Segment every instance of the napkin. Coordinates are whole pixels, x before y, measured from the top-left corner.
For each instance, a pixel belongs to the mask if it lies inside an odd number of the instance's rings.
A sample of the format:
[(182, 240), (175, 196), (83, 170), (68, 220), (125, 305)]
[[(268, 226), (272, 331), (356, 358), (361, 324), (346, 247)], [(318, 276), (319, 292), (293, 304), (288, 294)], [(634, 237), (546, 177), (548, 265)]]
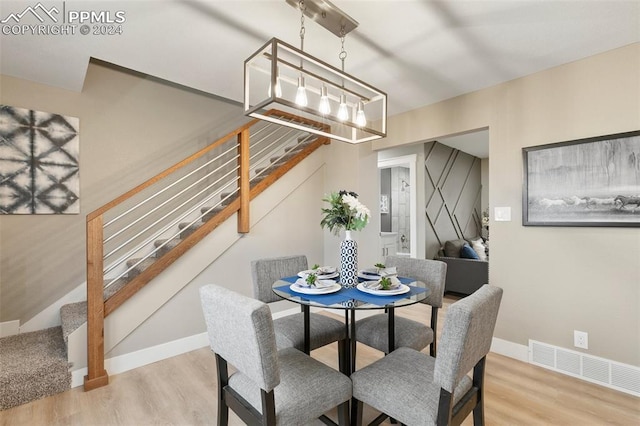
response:
[(333, 280), (325, 280), (317, 279), (316, 282), (315, 287), (310, 287), (309, 285), (304, 278), (300, 278), (296, 280), (295, 284), (300, 287), (309, 288), (314, 288), (318, 289), (327, 288), (333, 286), (336, 282)]
[(387, 268), (380, 269), (376, 268), (370, 268), (362, 270), (363, 274), (370, 275), (386, 277), (396, 276), (397, 274), (397, 268), (395, 267), (389, 267)]
[(318, 273), (322, 275), (322, 274), (326, 275), (333, 274), (336, 272), (336, 268), (332, 266), (322, 266), (317, 269)]
[(397, 274), (397, 267), (388, 267), (381, 270), (380, 270), (379, 274), (383, 277), (396, 276)]
[[(373, 281), (361, 284), (365, 287), (370, 290), (382, 290), (382, 288), (379, 280), (377, 281)], [(396, 277), (393, 276), (389, 277), (391, 281), (391, 285), (389, 289), (386, 290), (394, 290), (399, 288), (401, 284), (400, 280)]]
[(302, 271), (298, 274), (305, 277), (311, 273), (316, 273), (317, 276), (320, 277), (328, 275), (332, 275), (336, 273), (336, 268), (331, 266), (324, 266), (317, 268), (315, 271), (311, 270)]

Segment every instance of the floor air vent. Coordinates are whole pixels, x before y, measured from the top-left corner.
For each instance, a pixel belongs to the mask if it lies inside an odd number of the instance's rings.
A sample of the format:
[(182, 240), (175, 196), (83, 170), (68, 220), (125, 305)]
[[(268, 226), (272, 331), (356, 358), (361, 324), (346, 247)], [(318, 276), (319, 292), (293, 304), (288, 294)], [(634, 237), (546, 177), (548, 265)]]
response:
[(536, 341), (529, 339), (529, 362), (555, 371), (608, 387), (640, 397), (640, 368), (597, 357)]

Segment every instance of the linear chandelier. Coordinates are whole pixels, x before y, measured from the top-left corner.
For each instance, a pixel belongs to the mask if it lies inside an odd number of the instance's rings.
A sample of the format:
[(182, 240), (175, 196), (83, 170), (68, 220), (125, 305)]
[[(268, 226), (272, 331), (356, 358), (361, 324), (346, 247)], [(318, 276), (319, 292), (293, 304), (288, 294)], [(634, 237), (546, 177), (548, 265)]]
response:
[[(358, 23), (327, 0), (285, 0), (301, 11), (300, 49), (275, 38), (271, 39), (245, 61), (244, 78), (244, 107), (245, 115), (350, 143), (359, 143), (386, 137), (387, 103), (387, 94), (343, 71), (346, 54), (344, 43), (346, 34), (357, 27)], [(342, 63), (342, 71), (303, 51), (306, 15), (340, 38), (342, 46), (339, 56)]]

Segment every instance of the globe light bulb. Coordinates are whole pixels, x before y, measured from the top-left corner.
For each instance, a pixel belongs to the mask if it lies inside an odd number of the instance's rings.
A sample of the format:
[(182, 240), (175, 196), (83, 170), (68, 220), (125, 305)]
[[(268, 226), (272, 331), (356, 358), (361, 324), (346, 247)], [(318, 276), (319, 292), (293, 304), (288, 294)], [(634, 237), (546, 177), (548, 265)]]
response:
[(322, 86), (319, 107), (320, 114), (327, 115), (331, 113), (331, 107), (329, 102), (328, 93), (328, 89), (326, 86)]
[(298, 80), (298, 86), (295, 100), (296, 104), (300, 105), (301, 106), (307, 106), (308, 102), (305, 85), (304, 78), (305, 77), (300, 76)]
[(339, 109), (337, 114), (337, 118), (342, 121), (346, 121), (348, 119), (349, 115), (348, 108), (346, 102), (346, 95), (342, 94), (340, 97), (340, 102)]

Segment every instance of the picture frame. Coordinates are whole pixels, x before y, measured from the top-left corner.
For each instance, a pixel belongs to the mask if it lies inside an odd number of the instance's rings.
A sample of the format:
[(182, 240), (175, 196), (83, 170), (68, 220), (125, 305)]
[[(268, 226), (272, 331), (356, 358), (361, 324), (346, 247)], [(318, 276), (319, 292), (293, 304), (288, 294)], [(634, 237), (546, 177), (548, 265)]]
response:
[(383, 214), (389, 214), (389, 210), (388, 195), (386, 194), (381, 194), (380, 197), (380, 213)]
[(80, 214), (80, 118), (48, 112), (27, 109), (1, 104), (0, 109), (0, 215), (65, 214)]
[(523, 226), (636, 227), (640, 226), (640, 130), (628, 132), (522, 148), (523, 158), (523, 191), (522, 198)]

